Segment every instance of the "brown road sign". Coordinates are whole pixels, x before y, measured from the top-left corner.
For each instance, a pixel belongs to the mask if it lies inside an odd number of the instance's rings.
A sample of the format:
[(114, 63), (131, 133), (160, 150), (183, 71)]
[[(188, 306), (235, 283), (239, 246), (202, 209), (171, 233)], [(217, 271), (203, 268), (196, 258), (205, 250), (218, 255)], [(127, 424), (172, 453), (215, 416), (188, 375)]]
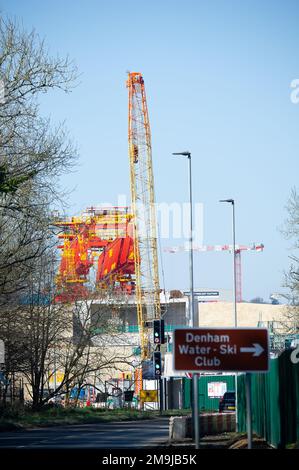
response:
[(269, 368), (269, 345), (268, 330), (260, 328), (187, 328), (185, 329), (176, 329), (174, 332), (174, 369), (178, 371), (185, 371), (196, 372), (200, 371), (219, 372), (227, 372), (231, 371), (236, 372), (266, 372)]

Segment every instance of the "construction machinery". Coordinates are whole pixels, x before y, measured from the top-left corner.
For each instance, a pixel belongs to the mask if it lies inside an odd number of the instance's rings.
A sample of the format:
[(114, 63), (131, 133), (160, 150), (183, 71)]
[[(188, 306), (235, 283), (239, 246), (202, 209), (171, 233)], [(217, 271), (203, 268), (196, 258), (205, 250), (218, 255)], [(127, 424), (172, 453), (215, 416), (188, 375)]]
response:
[(59, 292), (56, 300), (69, 301), (88, 296), (89, 292), (87, 287), (90, 269), (97, 264), (96, 275), (96, 288), (106, 291), (113, 295), (118, 291), (135, 294), (137, 309), (137, 318), (140, 336), (141, 360), (147, 360), (151, 358), (153, 340), (150, 336), (153, 331), (153, 321), (161, 319), (160, 295), (157, 246), (154, 182), (152, 163), (151, 135), (144, 82), (141, 73), (130, 72), (126, 82), (129, 94), (128, 133), (131, 195), (132, 209), (130, 213), (127, 208), (89, 208), (80, 217), (73, 217), (69, 220), (57, 220), (54, 224), (62, 230), (58, 237), (63, 240), (63, 244), (58, 247), (62, 249), (62, 256), (56, 282)]
[(93, 266), (96, 270), (95, 287), (104, 291), (125, 292), (130, 293), (134, 291), (134, 255), (132, 233), (132, 216), (127, 207), (89, 207), (82, 215), (68, 219), (57, 219), (53, 224), (61, 230), (57, 237), (64, 242), (58, 246), (62, 251), (58, 275), (56, 279), (57, 292), (56, 301), (69, 302), (83, 298), (87, 298), (90, 293), (88, 286), (90, 282), (90, 270)]
[(149, 337), (153, 321), (161, 318), (160, 295), (158, 265), (154, 185), (152, 159), (151, 134), (143, 76), (138, 72), (129, 72), (127, 80), (127, 85), (129, 96), (128, 134), (131, 190), (131, 196), (133, 219), (133, 229), (135, 272), (135, 290), (138, 322), (141, 345), (141, 356), (143, 360), (150, 359), (151, 351), (151, 341)]

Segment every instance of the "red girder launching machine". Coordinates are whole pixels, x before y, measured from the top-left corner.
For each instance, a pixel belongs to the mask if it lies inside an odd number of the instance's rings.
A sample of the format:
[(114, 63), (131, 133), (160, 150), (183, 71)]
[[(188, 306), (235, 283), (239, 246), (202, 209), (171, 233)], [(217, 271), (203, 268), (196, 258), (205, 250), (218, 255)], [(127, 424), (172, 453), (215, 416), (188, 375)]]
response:
[(97, 265), (96, 276), (96, 287), (103, 289), (111, 288), (131, 293), (134, 289), (135, 284), (134, 277), (134, 254), (131, 221), (132, 217), (127, 208), (118, 207), (100, 208), (90, 207), (80, 217), (73, 217), (68, 220), (57, 220), (54, 224), (62, 230), (58, 236), (64, 242), (59, 247), (62, 251), (60, 266), (56, 281), (58, 292), (56, 300), (61, 301), (72, 301), (79, 298), (87, 298), (89, 291), (86, 284), (90, 283), (89, 275), (91, 268)]

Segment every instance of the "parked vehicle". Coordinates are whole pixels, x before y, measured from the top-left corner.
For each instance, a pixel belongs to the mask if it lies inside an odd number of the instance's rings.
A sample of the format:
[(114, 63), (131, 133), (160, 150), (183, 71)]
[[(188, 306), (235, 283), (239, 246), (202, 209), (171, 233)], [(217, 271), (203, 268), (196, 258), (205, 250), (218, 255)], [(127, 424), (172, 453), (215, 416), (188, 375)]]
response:
[(220, 400), (219, 405), (219, 412), (231, 411), (235, 411), (236, 407), (235, 406), (235, 392), (233, 391), (227, 391), (229, 392), (225, 392), (223, 396)]

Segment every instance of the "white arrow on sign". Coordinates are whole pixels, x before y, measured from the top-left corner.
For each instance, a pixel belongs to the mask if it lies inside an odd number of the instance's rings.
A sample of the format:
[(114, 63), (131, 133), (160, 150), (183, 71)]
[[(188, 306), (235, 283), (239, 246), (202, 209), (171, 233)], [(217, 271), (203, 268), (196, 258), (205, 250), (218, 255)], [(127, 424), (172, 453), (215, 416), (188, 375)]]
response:
[(261, 354), (264, 350), (264, 349), (261, 345), (257, 343), (253, 343), (253, 347), (242, 347), (240, 348), (240, 352), (247, 353), (253, 353), (253, 356), (257, 357), (261, 355)]

